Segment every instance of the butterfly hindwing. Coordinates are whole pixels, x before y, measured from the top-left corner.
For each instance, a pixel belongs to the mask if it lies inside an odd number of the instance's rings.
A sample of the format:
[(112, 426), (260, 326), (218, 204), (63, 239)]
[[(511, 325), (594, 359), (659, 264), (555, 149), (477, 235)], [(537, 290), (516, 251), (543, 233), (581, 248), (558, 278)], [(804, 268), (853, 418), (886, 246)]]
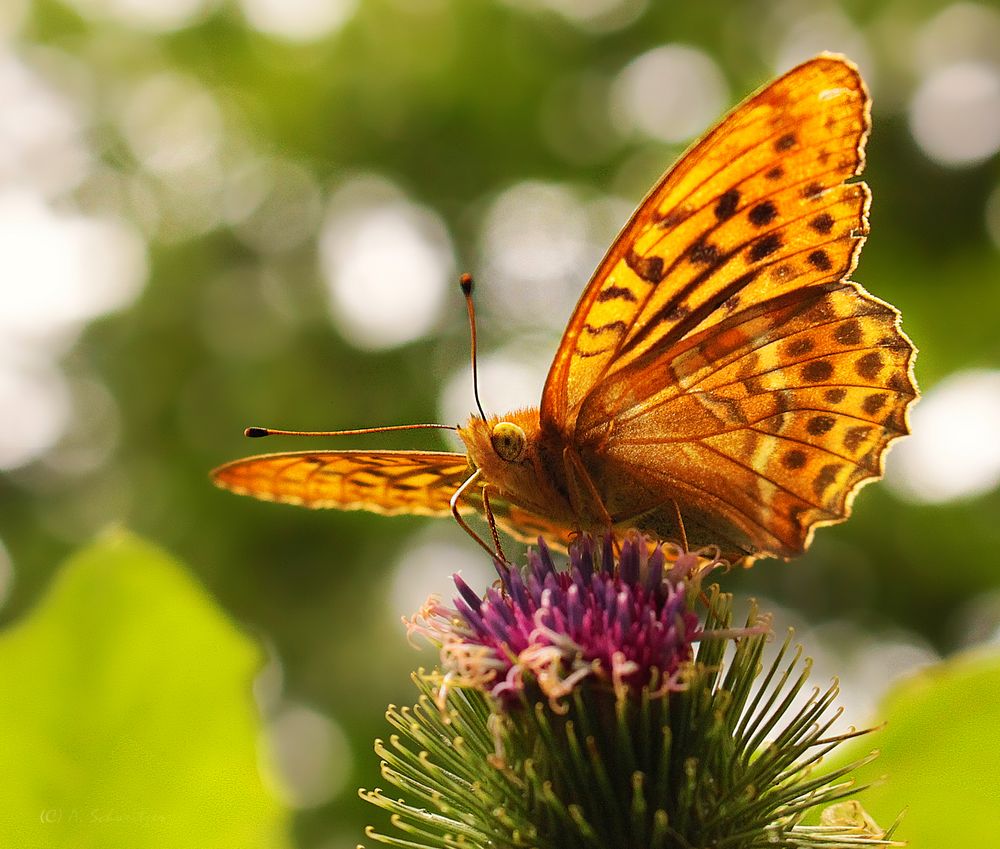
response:
[(897, 311), (847, 282), (814, 287), (754, 306), (689, 339), (651, 366), (631, 368), (616, 376), (615, 407), (630, 390), (641, 396), (664, 370), (672, 376), (669, 387), (630, 404), (618, 416), (604, 452), (609, 463), (623, 468), (657, 492), (689, 486), (684, 500), (690, 512), (715, 512), (717, 532), (747, 538), (745, 548), (789, 556), (804, 549), (813, 525), (838, 521), (847, 514), (853, 492), (863, 483), (881, 476), (887, 443), (907, 432), (906, 408), (916, 395), (909, 373), (914, 349), (899, 332)]

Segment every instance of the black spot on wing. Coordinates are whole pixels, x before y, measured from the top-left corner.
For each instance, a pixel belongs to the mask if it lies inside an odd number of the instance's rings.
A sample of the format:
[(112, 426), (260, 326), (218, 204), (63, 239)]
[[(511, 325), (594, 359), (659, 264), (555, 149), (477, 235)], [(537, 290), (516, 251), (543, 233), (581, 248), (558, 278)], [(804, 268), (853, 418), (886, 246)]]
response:
[(823, 194), (825, 190), (821, 184), (814, 182), (808, 184), (803, 188), (801, 193), (803, 198), (814, 201), (819, 199)]
[(822, 250), (815, 250), (808, 255), (807, 260), (813, 267), (819, 270), (826, 271), (831, 270), (832, 263), (827, 253)]
[(693, 208), (686, 206), (681, 206), (670, 209), (662, 214), (659, 210), (654, 214), (653, 219), (660, 228), (667, 229), (677, 226), (691, 216), (693, 212)]
[(762, 227), (774, 220), (777, 214), (777, 209), (772, 201), (764, 201), (754, 206), (749, 212), (748, 217), (751, 223), (756, 227)]
[(873, 415), (883, 408), (888, 398), (887, 393), (875, 393), (866, 397), (862, 404), (863, 410), (869, 415)]
[(825, 360), (816, 360), (806, 364), (802, 369), (802, 377), (806, 382), (818, 383), (829, 379), (832, 375), (834, 370), (832, 364)]
[(588, 323), (583, 325), (583, 331), (592, 336), (601, 336), (610, 333), (620, 333), (625, 331), (627, 326), (621, 319), (598, 326), (594, 326)]
[(642, 257), (631, 250), (626, 257), (626, 263), (639, 277), (648, 282), (656, 284), (662, 280), (665, 274), (665, 269), (662, 257), (656, 256)]
[(583, 350), (578, 345), (575, 351), (575, 355), (584, 359), (602, 355), (607, 353), (613, 350), (614, 345), (602, 348), (590, 350)]
[(886, 383), (888, 388), (900, 393), (910, 395), (914, 395), (914, 388), (906, 376), (901, 372), (897, 372), (892, 374)]
[(832, 230), (834, 223), (833, 217), (828, 213), (822, 213), (811, 220), (809, 225), (812, 229), (821, 234), (829, 234)]
[(861, 444), (865, 440), (872, 429), (870, 426), (856, 426), (849, 428), (843, 439), (843, 445), (849, 452), (854, 453), (859, 449)]
[(635, 294), (629, 288), (612, 285), (604, 288), (599, 292), (596, 300), (599, 302), (606, 302), (612, 300), (622, 300), (633, 303), (637, 301)]
[(774, 146), (775, 151), (780, 152), (786, 151), (793, 147), (796, 143), (797, 139), (794, 133), (785, 133), (775, 141)]
[(803, 337), (790, 340), (784, 347), (784, 353), (790, 357), (799, 357), (813, 350), (814, 346), (813, 340), (807, 337)]
[(813, 491), (818, 498), (822, 498), (827, 488), (836, 482), (836, 478), (837, 474), (842, 467), (840, 464), (828, 464), (823, 466), (813, 481)]
[(691, 262), (695, 264), (715, 266), (723, 260), (718, 247), (701, 239), (694, 243), (689, 250), (688, 255)]
[(840, 344), (847, 346), (856, 346), (861, 343), (863, 336), (861, 327), (859, 323), (856, 319), (851, 319), (838, 327), (834, 333), (835, 340)]
[(716, 218), (720, 221), (727, 220), (733, 216), (739, 204), (741, 196), (739, 191), (733, 188), (726, 191), (719, 198), (714, 211)]
[(855, 369), (858, 375), (867, 380), (872, 381), (876, 378), (883, 366), (882, 356), (877, 352), (873, 351), (866, 354), (859, 358), (855, 364)]
[(805, 453), (799, 449), (793, 449), (788, 451), (782, 456), (781, 461), (782, 465), (788, 469), (795, 470), (803, 468), (806, 464), (807, 458)]
[(749, 259), (753, 262), (758, 262), (763, 259), (779, 250), (782, 246), (782, 241), (780, 235), (776, 233), (771, 233), (763, 237), (753, 244), (748, 252)]
[(811, 417), (807, 424), (807, 432), (811, 435), (817, 436), (825, 434), (833, 428), (835, 424), (835, 420), (832, 416), (824, 415), (819, 415)]

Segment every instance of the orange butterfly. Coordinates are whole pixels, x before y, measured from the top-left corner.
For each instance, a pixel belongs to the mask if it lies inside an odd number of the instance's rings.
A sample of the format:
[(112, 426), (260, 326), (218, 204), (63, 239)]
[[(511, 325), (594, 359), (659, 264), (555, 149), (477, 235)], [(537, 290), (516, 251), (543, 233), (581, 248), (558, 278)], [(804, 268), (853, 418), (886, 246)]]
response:
[(540, 406), (489, 419), (473, 416), (459, 432), (468, 454), (412, 451), (327, 451), (272, 454), (229, 463), (212, 473), (216, 484), (241, 494), (306, 506), (457, 517), (478, 513), (489, 518), (498, 550), (497, 524), (522, 540), (538, 534), (563, 545), (575, 531), (637, 528), (663, 539), (683, 539), (693, 548), (717, 544), (728, 559), (797, 555), (807, 547), (815, 527), (845, 520), (857, 489), (881, 476), (887, 444), (908, 431), (907, 412), (917, 395), (912, 366), (916, 350), (900, 329), (898, 311), (845, 278), (853, 271), (868, 228), (869, 189), (863, 182), (844, 182), (860, 173), (870, 124), (870, 99), (856, 67), (842, 56), (822, 55), (803, 63), (744, 101), (687, 152), (649, 193), (604, 257), (574, 311), (547, 378)]

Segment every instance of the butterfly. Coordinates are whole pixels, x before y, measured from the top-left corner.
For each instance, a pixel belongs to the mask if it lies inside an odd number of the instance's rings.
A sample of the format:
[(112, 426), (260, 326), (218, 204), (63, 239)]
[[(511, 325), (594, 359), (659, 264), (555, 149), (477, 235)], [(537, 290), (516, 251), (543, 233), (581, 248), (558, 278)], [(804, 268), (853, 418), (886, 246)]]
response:
[(725, 558), (747, 564), (762, 556), (793, 557), (808, 547), (816, 527), (846, 520), (858, 488), (882, 475), (887, 445), (908, 431), (908, 409), (918, 395), (912, 368), (916, 350), (902, 330), (898, 311), (849, 280), (868, 230), (869, 187), (849, 180), (861, 173), (870, 125), (870, 98), (856, 66), (838, 55), (822, 54), (792, 69), (743, 101), (686, 152), (644, 199), (601, 261), (572, 314), (545, 382), (540, 407), (490, 417), (473, 415), (458, 432), (468, 451), (311, 451), (265, 455), (227, 463), (212, 474), (217, 485), (238, 493), (305, 506), (455, 517), (475, 536), (462, 517), (477, 513), (488, 518), (499, 551), (498, 526), (521, 540), (541, 536), (562, 546), (577, 532), (637, 528), (660, 539), (682, 540), (692, 549), (715, 546)]

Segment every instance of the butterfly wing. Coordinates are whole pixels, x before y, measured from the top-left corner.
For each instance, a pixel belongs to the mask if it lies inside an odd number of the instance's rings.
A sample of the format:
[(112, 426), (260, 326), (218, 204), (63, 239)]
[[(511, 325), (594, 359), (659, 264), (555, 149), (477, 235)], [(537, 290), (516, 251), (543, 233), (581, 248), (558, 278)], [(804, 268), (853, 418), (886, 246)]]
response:
[(677, 531), (676, 510), (709, 541), (729, 546), (730, 555), (761, 552), (787, 556), (803, 550), (814, 526), (846, 518), (853, 492), (862, 483), (880, 475), (885, 444), (906, 430), (906, 407), (916, 395), (911, 369), (913, 347), (899, 329), (897, 312), (844, 278), (853, 270), (867, 230), (868, 188), (862, 183), (844, 183), (862, 170), (870, 120), (868, 95), (855, 66), (840, 57), (820, 56), (794, 69), (742, 103), (700, 141), (655, 186), (603, 260), (577, 306), (548, 377), (541, 407), (541, 426), (577, 448), (595, 480), (603, 480), (610, 513), (652, 529)]
[[(212, 472), (212, 480), (220, 487), (242, 495), (313, 508), (358, 509), (389, 515), (408, 514), (438, 516), (451, 515), (450, 498), (471, 473), (466, 455), (447, 452), (384, 451), (347, 451), (287, 452), (256, 456), (225, 464)], [(542, 536), (564, 550), (570, 541), (569, 530), (500, 497), (490, 499), (490, 509), (498, 526), (517, 540), (532, 543)], [(472, 488), (459, 501), (459, 512), (464, 515), (477, 514), (484, 518), (486, 513), (481, 488)]]
[[(557, 550), (566, 551), (575, 533), (567, 526), (523, 507), (501, 496), (490, 496), (490, 511), (497, 526), (508, 535), (521, 542), (531, 544), (536, 543), (539, 537), (544, 537), (548, 544)], [(469, 492), (465, 498), (477, 514), (485, 518), (486, 512), (480, 488), (473, 492)]]
[[(388, 515), (409, 514), (440, 516), (451, 515), (450, 498), (471, 473), (465, 454), (446, 452), (343, 450), (339, 451), (289, 452), (255, 456), (226, 464), (212, 471), (212, 480), (222, 488), (261, 499), (316, 508), (361, 509)], [(460, 504), (460, 512), (467, 514), (476, 510), (472, 504)]]
[[(596, 392), (584, 407), (588, 420), (609, 395), (608, 407), (618, 407), (627, 393), (643, 398), (616, 413), (614, 431), (601, 460), (612, 469), (652, 485), (644, 501), (630, 489), (633, 513), (656, 507), (658, 492), (680, 492), (687, 535), (693, 546), (715, 542), (737, 557), (758, 552), (790, 556), (805, 548), (813, 527), (843, 520), (858, 486), (881, 475), (888, 442), (907, 432), (906, 407), (916, 397), (909, 370), (914, 349), (898, 331), (896, 310), (870, 296), (862, 297), (851, 282), (807, 287), (738, 312), (667, 351), (652, 364), (627, 368), (613, 378), (606, 393)], [(666, 536), (677, 536), (673, 506), (668, 510), (651, 510), (645, 520)], [(671, 375), (669, 389), (661, 387), (663, 374)]]

